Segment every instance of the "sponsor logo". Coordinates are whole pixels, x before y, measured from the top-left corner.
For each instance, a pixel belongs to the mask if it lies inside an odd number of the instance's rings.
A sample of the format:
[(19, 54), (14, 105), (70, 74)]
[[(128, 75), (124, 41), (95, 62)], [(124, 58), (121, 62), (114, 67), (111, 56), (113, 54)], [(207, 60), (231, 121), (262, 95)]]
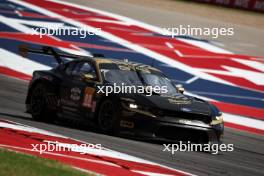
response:
[(192, 102), (190, 100), (186, 100), (178, 99), (170, 98), (168, 99), (169, 103), (174, 104), (189, 104)]
[(90, 108), (92, 108), (92, 112), (95, 112), (96, 105), (96, 101), (93, 101), (93, 94), (95, 93), (95, 89), (93, 88), (88, 87), (86, 88), (84, 94), (85, 92), (83, 103), (82, 105), (85, 107)]
[(81, 90), (77, 87), (75, 87), (71, 89), (71, 93), (70, 98), (75, 101), (76, 101), (80, 100)]
[(134, 128), (134, 123), (129, 121), (121, 120), (120, 122), (120, 126), (126, 128)]

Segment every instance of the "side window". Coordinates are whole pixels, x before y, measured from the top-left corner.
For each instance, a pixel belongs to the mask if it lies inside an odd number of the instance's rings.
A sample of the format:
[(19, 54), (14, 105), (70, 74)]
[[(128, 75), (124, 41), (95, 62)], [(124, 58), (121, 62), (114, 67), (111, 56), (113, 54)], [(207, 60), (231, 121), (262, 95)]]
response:
[(97, 79), (96, 71), (94, 67), (94, 66), (87, 62), (83, 63), (83, 64), (80, 68), (80, 74), (88, 74), (92, 75), (95, 80)]
[(65, 72), (67, 75), (71, 75), (74, 68), (76, 64), (75, 62), (70, 62), (72, 63), (68, 63), (66, 67)]
[(79, 63), (75, 66), (73, 72), (72, 70), (72, 75), (77, 76), (81, 76), (83, 74), (91, 74), (95, 79), (96, 77), (96, 71), (95, 69), (90, 63), (86, 62), (81, 62)]
[(79, 71), (80, 73), (81, 74), (92, 73), (94, 70), (90, 64), (86, 62), (80, 67)]
[(83, 63), (84, 62), (78, 62), (74, 67), (72, 71), (72, 75), (75, 76), (79, 76), (80, 74), (79, 75), (79, 70)]

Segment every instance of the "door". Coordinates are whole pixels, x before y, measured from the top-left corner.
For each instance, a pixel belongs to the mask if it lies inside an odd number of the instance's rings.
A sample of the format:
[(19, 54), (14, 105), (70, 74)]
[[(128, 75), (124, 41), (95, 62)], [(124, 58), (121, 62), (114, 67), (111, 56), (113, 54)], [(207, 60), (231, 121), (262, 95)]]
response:
[(64, 78), (62, 82), (60, 90), (61, 104), (61, 113), (66, 116), (75, 118), (80, 117), (84, 117), (84, 110), (87, 111), (92, 110), (88, 108), (84, 109), (84, 105), (89, 105), (89, 103), (86, 99), (86, 104), (84, 104), (85, 98), (85, 92), (87, 92), (87, 89), (95, 87), (95, 83), (98, 77), (96, 74), (96, 71), (94, 66), (91, 62), (87, 61), (81, 61), (77, 62), (71, 62), (66, 66), (64, 74)]

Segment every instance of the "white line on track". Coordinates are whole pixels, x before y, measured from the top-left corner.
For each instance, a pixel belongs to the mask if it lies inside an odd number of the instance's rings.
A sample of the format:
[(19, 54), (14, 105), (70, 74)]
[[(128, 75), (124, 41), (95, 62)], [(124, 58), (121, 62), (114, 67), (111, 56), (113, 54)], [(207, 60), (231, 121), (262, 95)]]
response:
[[(143, 47), (132, 43), (121, 38), (111, 34), (107, 32), (102, 31), (101, 34), (103, 37), (113, 41), (133, 50), (144, 54), (152, 58), (154, 58), (162, 62), (173, 66), (174, 67), (194, 75), (204, 79), (229, 85), (233, 85), (233, 83), (226, 81), (222, 79), (201, 71), (193, 68), (178, 61), (165, 56)], [(42, 8), (23, 1), (12, 0), (8, 0), (11, 2), (16, 3), (34, 10), (51, 17), (57, 18), (70, 24), (73, 25), (77, 26), (81, 28), (85, 28), (92, 32), (96, 32), (96, 28), (88, 25), (63, 16), (58, 14)], [(134, 20), (125, 17), (121, 17), (115, 14), (105, 13), (113, 17), (117, 16), (119, 20), (120, 19), (124, 19), (131, 20), (127, 22), (129, 22), (133, 24), (135, 24), (131, 22), (135, 22), (137, 24), (142, 24), (144, 28), (145, 27), (149, 27), (149, 28), (154, 30), (152, 25), (152, 28), (148, 25), (144, 23), (138, 22)], [(104, 14), (104, 12), (86, 7), (76, 5), (59, 1), (55, 1), (62, 4), (66, 4), (86, 10), (90, 10), (99, 13)], [(159, 28), (155, 28), (156, 31), (157, 29), (162, 30)]]
[[(142, 159), (129, 155), (118, 152), (104, 148), (103, 149), (105, 150), (93, 149), (85, 150), (84, 152), (96, 155), (106, 156), (120, 159), (124, 159), (124, 160), (136, 162), (150, 164), (157, 165), (156, 163), (152, 162)], [(11, 129), (24, 131), (37, 133), (41, 134), (48, 135), (56, 137), (65, 138), (70, 138), (56, 133), (51, 132), (37, 128), (31, 127), (32, 126), (22, 125), (21, 124), (14, 122), (12, 122), (13, 124), (2, 122), (0, 122), (0, 127), (5, 128), (9, 128)], [(61, 143), (61, 145), (65, 145), (65, 147), (67, 146), (63, 143)], [(83, 141), (82, 141), (82, 143), (88, 143)]]
[[(189, 73), (210, 81), (222, 83), (222, 84), (233, 85), (233, 84), (229, 82), (211, 75), (209, 74), (198, 71), (189, 66), (165, 56), (143, 47), (132, 43), (119, 37), (118, 37), (107, 32), (102, 31), (101, 34), (103, 37), (116, 42), (126, 47), (136, 51), (140, 53), (143, 53), (148, 56), (152, 58), (154, 58), (164, 63), (169, 64), (181, 70), (189, 72)], [(54, 0), (54, 2), (55, 2), (68, 5), (79, 8), (84, 10), (88, 10), (93, 12), (98, 13), (116, 18), (124, 22), (128, 22), (132, 24), (135, 24), (155, 32), (162, 34), (165, 32), (160, 28), (144, 23), (125, 17), (119, 15), (106, 12), (100, 10), (82, 6), (66, 2), (65, 2)], [(96, 29), (95, 28), (86, 24), (67, 18), (58, 14), (28, 3), (15, 0), (8, 0), (10, 1), (35, 10), (43, 14), (66, 21), (66, 22), (79, 27), (82, 28), (86, 28), (90, 31), (92, 32)], [(193, 45), (198, 45), (199, 43), (199, 47), (207, 50), (210, 48), (216, 48), (216, 47), (206, 43), (199, 41), (193, 41)], [(213, 50), (209, 50), (211, 51), (218, 52), (214, 50)]]
[(10, 129), (25, 131), (34, 133), (38, 133), (51, 136), (57, 137), (66, 138), (65, 136), (57, 134), (57, 133), (50, 132), (45, 130), (40, 129), (28, 126), (19, 124), (13, 122), (12, 124), (10, 123), (0, 122), (0, 127), (3, 128), (12, 128)]
[[(162, 34), (167, 33), (165, 34), (171, 35), (172, 33), (171, 31), (162, 29), (162, 28), (151, 25), (131, 18), (105, 11), (93, 8), (72, 3), (59, 0), (49, 0), (47, 1), (52, 1), (66, 5), (67, 5), (85, 10), (87, 10), (107, 16), (109, 16), (120, 20), (127, 23), (132, 24), (133, 24), (144, 27), (146, 29), (153, 31), (157, 33)], [(215, 46), (211, 44), (203, 42), (204, 41), (195, 41), (193, 40), (191, 41), (187, 39), (180, 39), (178, 38), (176, 39), (204, 49), (210, 51), (218, 53), (232, 54), (232, 52), (231, 52)]]
[(174, 48), (172, 44), (168, 42), (165, 42), (165, 43), (169, 48), (173, 49)]
[(223, 113), (224, 121), (240, 125), (249, 127), (261, 130), (264, 130), (264, 121), (251, 118), (248, 118), (243, 116), (235, 115), (227, 113)]
[[(33, 25), (37, 23), (41, 26), (41, 24), (50, 24), (49, 22), (35, 22), (23, 20), (16, 19), (7, 17), (0, 15), (0, 21), (6, 25), (11, 27), (26, 34), (31, 34), (39, 35), (40, 33), (36, 31), (33, 30), (33, 28), (28, 27), (22, 24), (24, 23), (26, 24), (31, 23), (31, 25)], [(91, 56), (91, 54), (87, 51), (76, 46), (72, 45), (75, 49), (69, 49), (61, 47), (58, 47), (60, 50), (71, 53), (78, 55), (89, 56)], [(55, 39), (53, 40), (61, 41), (59, 38), (49, 35), (49, 37)], [(53, 24), (55, 25), (54, 22)]]
[(184, 57), (184, 56), (180, 51), (175, 49), (174, 52), (180, 57)]
[(164, 174), (149, 172), (143, 171), (131, 170), (131, 171), (142, 174), (148, 176), (174, 176), (170, 174)]
[(31, 60), (25, 58), (7, 50), (0, 48), (0, 66), (2, 66), (18, 71), (27, 75), (32, 75), (33, 71), (38, 70), (47, 70), (51, 69), (51, 67), (41, 64)]
[[(172, 168), (153, 162), (143, 159), (136, 157), (123, 153), (112, 150), (105, 148), (100, 149), (96, 149), (99, 150), (97, 152), (93, 151), (89, 151), (85, 150), (84, 152), (94, 155), (106, 156), (123, 160), (141, 163), (159, 166), (170, 170), (175, 171), (182, 173), (186, 175), (192, 175), (192, 174), (176, 169)], [(11, 121), (7, 121), (7, 123), (3, 122), (0, 122), (0, 127), (8, 128), (30, 132), (34, 132), (42, 134), (57, 136), (57, 137), (70, 138), (68, 137), (62, 136), (58, 134), (44, 130), (18, 123)], [(84, 158), (73, 156), (65, 155), (56, 153), (46, 152), (46, 151), (42, 153), (44, 153), (59, 156), (70, 158), (77, 159), (85, 161), (93, 162), (101, 164), (104, 164), (112, 166), (120, 167), (120, 166), (113, 163), (102, 161), (95, 160)], [(0, 147), (10, 147), (23, 150), (31, 151), (31, 149), (18, 147), (1, 144), (0, 143)], [(89, 144), (86, 142), (82, 141), (74, 139), (72, 139), (78, 141), (84, 144)], [(33, 151), (36, 152), (40, 152), (38, 151)]]
[(243, 96), (231, 94), (227, 94), (219, 93), (210, 92), (196, 91), (190, 91), (193, 93), (201, 95), (211, 95), (224, 97), (228, 97), (241, 99), (252, 100), (260, 101), (264, 101), (264, 99), (262, 98), (255, 97)]
[(198, 79), (200, 78), (198, 77), (193, 77), (188, 80), (184, 82), (187, 84), (189, 84), (197, 80)]
[[(46, 154), (58, 156), (68, 158), (80, 160), (85, 161), (101, 164), (117, 167), (121, 167), (120, 166), (110, 162), (100, 161), (101, 160), (96, 160), (85, 158), (74, 156), (66, 155), (58, 153), (50, 152), (46, 151), (42, 151), (43, 154)], [(34, 152), (39, 153), (39, 151), (32, 151), (32, 149), (20, 147), (8, 145), (0, 144), (0, 147), (10, 148), (22, 150)]]
[(225, 59), (229, 57), (225, 56), (216, 56), (200, 55), (187, 55), (181, 54), (183, 53), (179, 50), (175, 49), (175, 47), (169, 42), (165, 42), (165, 44), (168, 48), (173, 49), (175, 50), (173, 50), (179, 57), (192, 58), (201, 58), (205, 59), (203, 58), (218, 59)]

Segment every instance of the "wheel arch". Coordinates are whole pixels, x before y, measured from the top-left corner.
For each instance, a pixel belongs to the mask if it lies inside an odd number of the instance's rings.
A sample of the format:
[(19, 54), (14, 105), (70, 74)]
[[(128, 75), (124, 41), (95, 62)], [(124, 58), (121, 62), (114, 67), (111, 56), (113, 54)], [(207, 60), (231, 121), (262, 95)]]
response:
[(29, 104), (31, 99), (31, 96), (32, 92), (37, 85), (42, 84), (55, 88), (55, 91), (59, 91), (57, 90), (56, 89), (57, 86), (55, 85), (56, 84), (46, 79), (42, 78), (39, 79), (35, 80), (30, 87), (28, 91), (28, 93), (26, 99), (26, 104)]
[(105, 96), (101, 97), (96, 106), (95, 114), (94, 119), (97, 119), (98, 117), (99, 110), (101, 106), (101, 105), (104, 101), (109, 100), (117, 102), (120, 102), (120, 98), (117, 97), (113, 95), (108, 95), (110, 96)]

